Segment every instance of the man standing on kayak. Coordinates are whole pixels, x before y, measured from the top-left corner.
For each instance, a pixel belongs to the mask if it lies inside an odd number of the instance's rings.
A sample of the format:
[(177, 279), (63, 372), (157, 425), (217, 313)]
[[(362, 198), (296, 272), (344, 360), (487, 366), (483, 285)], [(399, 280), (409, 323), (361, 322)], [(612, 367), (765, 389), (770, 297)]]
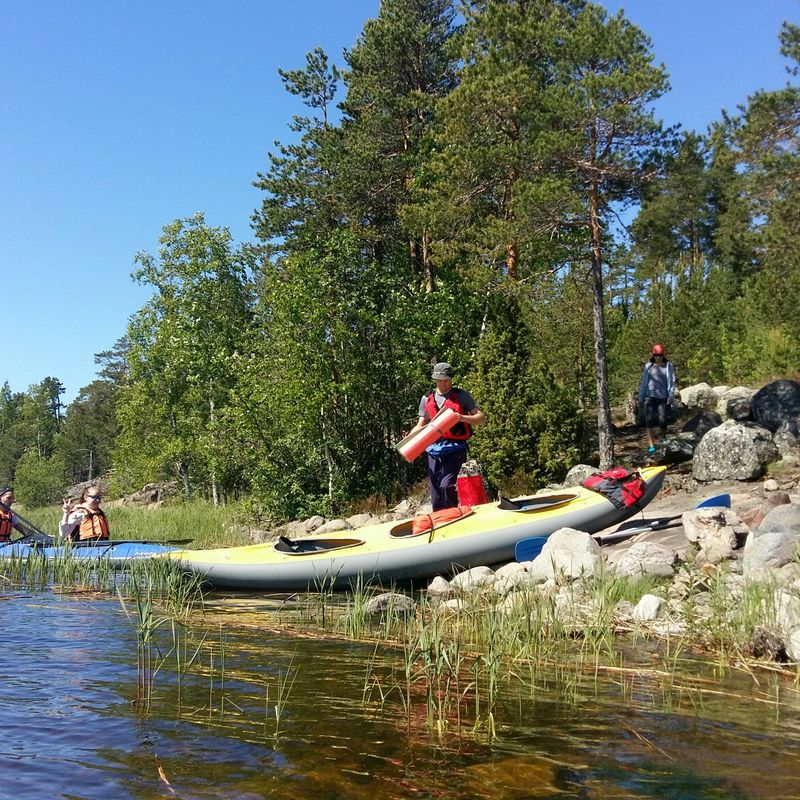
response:
[(426, 449), (430, 491), (433, 511), (458, 506), (457, 475), (467, 456), (467, 441), (472, 434), (472, 428), (486, 423), (485, 415), (468, 392), (452, 385), (452, 366), (444, 361), (435, 365), (432, 376), (436, 389), (422, 396), (419, 406), (419, 420), (410, 433), (420, 430), (443, 408), (448, 407), (457, 414), (459, 421), (446, 433)]

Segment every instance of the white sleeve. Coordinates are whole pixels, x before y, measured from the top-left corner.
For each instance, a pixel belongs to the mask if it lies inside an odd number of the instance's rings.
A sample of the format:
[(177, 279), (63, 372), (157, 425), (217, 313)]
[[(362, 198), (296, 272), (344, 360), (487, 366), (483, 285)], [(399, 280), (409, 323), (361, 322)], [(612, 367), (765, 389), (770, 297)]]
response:
[(85, 515), (83, 511), (77, 510), (70, 513), (66, 521), (59, 524), (60, 536), (64, 538), (69, 537), (74, 531)]

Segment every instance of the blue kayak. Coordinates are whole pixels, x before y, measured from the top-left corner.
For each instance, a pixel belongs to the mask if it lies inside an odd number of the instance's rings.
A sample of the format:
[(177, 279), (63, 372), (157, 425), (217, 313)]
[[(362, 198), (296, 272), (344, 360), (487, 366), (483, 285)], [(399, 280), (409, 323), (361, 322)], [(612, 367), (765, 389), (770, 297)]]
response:
[(28, 540), (19, 540), (8, 543), (0, 544), (0, 559), (18, 558), (37, 553), (49, 559), (65, 557), (82, 560), (107, 560), (116, 564), (137, 559), (142, 559), (164, 554), (180, 548), (155, 542), (112, 540), (84, 544), (76, 543), (65, 546), (44, 545)]

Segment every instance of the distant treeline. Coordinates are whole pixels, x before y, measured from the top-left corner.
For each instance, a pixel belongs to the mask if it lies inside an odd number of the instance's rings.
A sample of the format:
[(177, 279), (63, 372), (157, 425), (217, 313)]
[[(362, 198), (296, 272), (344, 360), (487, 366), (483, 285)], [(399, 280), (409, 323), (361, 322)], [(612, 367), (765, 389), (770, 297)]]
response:
[(265, 193), (252, 218), (255, 243), (236, 247), (227, 229), (208, 227), (202, 214), (165, 225), (158, 254), (139, 253), (133, 278), (154, 291), (114, 350), (97, 356), (102, 371), (64, 412), (56, 377), (15, 395), (6, 384), (0, 400), (0, 475), (16, 481), (19, 496), (31, 504), (57, 498), (62, 486), (113, 469), (119, 491), (166, 477), (217, 501), (246, 497), (267, 515), (289, 517), (396, 497), (421, 476), (421, 465), (406, 465), (391, 447), (412, 424), (434, 360), (447, 360), (486, 412), (490, 423), (474, 437), (473, 453), (500, 488), (533, 487), (556, 477), (596, 447), (604, 464), (610, 460), (609, 404), (634, 388), (652, 342), (663, 342), (682, 382), (755, 383), (795, 373), (800, 359), (800, 161), (798, 157), (800, 28), (785, 23), (779, 38), (790, 81), (783, 90), (757, 92), (703, 134), (664, 129), (653, 117), (651, 104), (669, 88), (665, 69), (655, 64), (648, 37), (625, 19), (581, 0), (471, 0), (457, 10), (449, 0), (383, 0), (378, 18), (369, 20), (339, 69), (320, 48), (306, 55), (304, 67), (280, 72), (286, 87), (307, 109), (291, 120), (289, 144), (277, 144), (255, 185)]

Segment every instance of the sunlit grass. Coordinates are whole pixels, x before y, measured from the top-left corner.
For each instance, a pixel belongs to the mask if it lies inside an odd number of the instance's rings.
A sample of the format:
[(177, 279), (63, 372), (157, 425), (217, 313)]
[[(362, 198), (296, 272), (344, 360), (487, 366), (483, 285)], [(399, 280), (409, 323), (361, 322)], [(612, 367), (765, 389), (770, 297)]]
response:
[[(162, 542), (191, 539), (187, 547), (199, 549), (250, 544), (248, 534), (239, 521), (240, 512), (234, 507), (216, 507), (209, 501), (198, 499), (189, 502), (166, 505), (153, 509), (137, 506), (108, 507), (104, 509), (107, 515), (112, 539), (143, 540)], [(20, 509), (25, 518), (48, 534), (56, 535), (61, 517), (61, 508), (53, 506), (31, 510)]]

